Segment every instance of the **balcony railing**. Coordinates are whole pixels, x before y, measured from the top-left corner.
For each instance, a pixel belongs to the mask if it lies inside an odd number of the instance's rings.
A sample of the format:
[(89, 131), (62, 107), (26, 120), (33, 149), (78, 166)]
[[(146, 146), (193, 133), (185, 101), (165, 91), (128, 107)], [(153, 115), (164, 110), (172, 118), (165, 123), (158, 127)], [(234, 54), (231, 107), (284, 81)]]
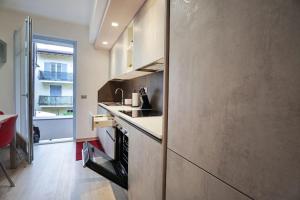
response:
[(72, 82), (73, 80), (73, 73), (61, 72), (42, 71), (39, 71), (39, 80), (57, 81), (67, 81)]
[(73, 97), (71, 96), (39, 96), (39, 105), (42, 106), (72, 106), (73, 104)]

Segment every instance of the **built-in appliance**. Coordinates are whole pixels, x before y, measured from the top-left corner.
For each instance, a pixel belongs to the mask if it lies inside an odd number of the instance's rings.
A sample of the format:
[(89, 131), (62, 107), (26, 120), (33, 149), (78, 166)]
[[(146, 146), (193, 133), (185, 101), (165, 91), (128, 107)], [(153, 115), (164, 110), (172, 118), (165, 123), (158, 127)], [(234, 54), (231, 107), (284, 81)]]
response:
[(122, 187), (128, 190), (128, 135), (127, 131), (119, 125), (116, 125), (116, 136), (115, 155), (115, 159), (112, 158), (102, 151), (98, 149), (89, 143), (85, 142), (82, 150), (83, 166), (89, 168), (99, 174), (103, 176)]
[(153, 110), (129, 110), (131, 111), (125, 110), (120, 110), (122, 111), (118, 111), (125, 114), (133, 118), (143, 117), (147, 117), (162, 116), (162, 112), (161, 111)]

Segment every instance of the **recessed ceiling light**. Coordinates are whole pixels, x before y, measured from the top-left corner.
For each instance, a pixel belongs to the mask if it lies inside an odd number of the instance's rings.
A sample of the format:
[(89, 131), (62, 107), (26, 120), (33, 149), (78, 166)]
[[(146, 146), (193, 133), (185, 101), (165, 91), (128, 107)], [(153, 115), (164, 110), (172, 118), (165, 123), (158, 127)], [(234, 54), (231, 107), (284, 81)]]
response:
[(102, 43), (103, 45), (107, 45), (109, 43), (107, 41), (103, 41)]
[(116, 22), (112, 22), (111, 26), (112, 25), (114, 27), (118, 27), (120, 25)]

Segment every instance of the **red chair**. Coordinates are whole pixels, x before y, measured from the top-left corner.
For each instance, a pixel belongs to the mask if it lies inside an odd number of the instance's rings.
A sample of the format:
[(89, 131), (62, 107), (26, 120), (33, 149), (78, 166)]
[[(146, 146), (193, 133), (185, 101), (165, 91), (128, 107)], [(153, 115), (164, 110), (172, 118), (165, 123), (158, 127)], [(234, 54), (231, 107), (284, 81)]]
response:
[(4, 112), (2, 111), (0, 111), (0, 115), (4, 115)]
[[(0, 123), (0, 149), (9, 146), (12, 141), (16, 131), (16, 121), (18, 116), (16, 115), (14, 116), (13, 116), (4, 121), (5, 122)], [(4, 166), (0, 160), (0, 167), (4, 173), (11, 185), (11, 187), (14, 187), (15, 185), (9, 176)]]

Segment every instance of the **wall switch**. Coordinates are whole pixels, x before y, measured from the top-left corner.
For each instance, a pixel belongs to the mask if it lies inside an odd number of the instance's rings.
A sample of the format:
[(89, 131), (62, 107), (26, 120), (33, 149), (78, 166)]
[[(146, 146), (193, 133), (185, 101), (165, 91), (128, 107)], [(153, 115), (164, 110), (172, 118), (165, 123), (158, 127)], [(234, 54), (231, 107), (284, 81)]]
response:
[(87, 99), (87, 95), (81, 95), (81, 99)]

